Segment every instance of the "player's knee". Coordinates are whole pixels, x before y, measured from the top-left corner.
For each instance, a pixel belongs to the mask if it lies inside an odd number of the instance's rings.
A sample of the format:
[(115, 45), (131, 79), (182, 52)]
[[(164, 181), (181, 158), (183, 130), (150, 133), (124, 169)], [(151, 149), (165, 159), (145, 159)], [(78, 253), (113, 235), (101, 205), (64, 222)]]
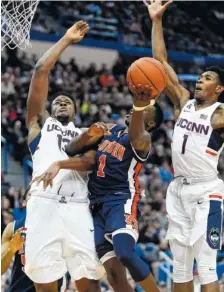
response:
[(193, 278), (192, 266), (190, 266), (184, 265), (186, 264), (181, 261), (175, 260), (173, 262), (173, 279), (175, 283), (185, 283), (190, 281), (194, 279)]
[[(114, 250), (116, 254), (117, 257), (122, 264), (126, 267), (130, 266), (135, 259), (135, 254), (134, 249), (126, 248), (124, 244), (114, 245)], [(125, 241), (124, 242), (125, 244)]]
[(215, 266), (211, 268), (209, 265), (198, 265), (198, 272), (200, 284), (203, 285), (208, 284), (214, 282), (218, 280), (216, 268)]
[(116, 290), (117, 287), (119, 287), (121, 281), (120, 276), (115, 269), (111, 268), (112, 269), (107, 270), (107, 279), (109, 283), (114, 290)]
[(168, 243), (170, 243), (171, 251), (173, 255), (173, 274), (174, 282), (177, 283), (185, 283), (190, 281), (193, 280), (193, 262), (194, 258), (192, 249), (179, 243), (179, 242), (175, 240), (172, 240)]
[(125, 252), (123, 252), (120, 254), (119, 254), (118, 258), (120, 261), (125, 267), (129, 267), (135, 259), (135, 257), (134, 253), (132, 254), (128, 254), (128, 253), (124, 251)]
[[(117, 241), (116, 243), (115, 241), (114, 250), (115, 252), (117, 257), (122, 264), (126, 267), (129, 267), (135, 259), (135, 255), (134, 248), (128, 248), (128, 244), (126, 247), (125, 245), (125, 241)], [(118, 234), (120, 235), (116, 235), (118, 238), (118, 236), (122, 237), (123, 234)], [(133, 243), (134, 247), (135, 246), (135, 242), (134, 242)], [(134, 240), (133, 238), (133, 242)]]

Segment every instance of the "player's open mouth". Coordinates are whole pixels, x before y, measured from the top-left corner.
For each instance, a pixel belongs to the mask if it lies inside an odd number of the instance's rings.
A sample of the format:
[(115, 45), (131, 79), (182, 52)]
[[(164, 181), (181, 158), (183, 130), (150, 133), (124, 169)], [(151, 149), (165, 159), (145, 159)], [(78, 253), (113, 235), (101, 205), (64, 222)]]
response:
[(198, 91), (196, 92), (201, 91), (202, 91), (202, 88), (198, 87), (196, 87), (195, 91)]

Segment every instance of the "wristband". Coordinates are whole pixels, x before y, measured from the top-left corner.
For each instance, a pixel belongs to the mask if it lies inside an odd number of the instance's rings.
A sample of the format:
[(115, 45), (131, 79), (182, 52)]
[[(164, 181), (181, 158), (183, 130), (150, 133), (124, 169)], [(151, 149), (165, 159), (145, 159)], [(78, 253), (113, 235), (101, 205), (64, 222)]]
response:
[(144, 110), (149, 106), (151, 105), (149, 104), (146, 106), (142, 107), (138, 107), (134, 105), (133, 104), (133, 109), (136, 111), (143, 111)]

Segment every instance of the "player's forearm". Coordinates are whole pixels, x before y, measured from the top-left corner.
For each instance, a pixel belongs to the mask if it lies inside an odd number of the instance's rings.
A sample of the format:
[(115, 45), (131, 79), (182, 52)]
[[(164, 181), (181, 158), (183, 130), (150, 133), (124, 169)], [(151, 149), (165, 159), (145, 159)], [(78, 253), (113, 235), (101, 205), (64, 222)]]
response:
[(16, 251), (11, 248), (9, 244), (4, 244), (2, 245), (1, 256), (1, 275), (2, 275), (6, 272), (9, 267), (12, 260), (16, 252)]
[(77, 171), (87, 171), (92, 170), (92, 168), (93, 164), (91, 160), (87, 158), (82, 156), (83, 157), (79, 157), (71, 158), (66, 160), (58, 161), (57, 163), (61, 170), (62, 169), (67, 169)]
[(152, 30), (152, 45), (153, 57), (162, 63), (164, 61), (168, 62), (167, 61), (167, 53), (164, 39), (162, 23), (162, 19), (157, 19), (153, 21)]
[(37, 63), (36, 66), (35, 70), (38, 72), (39, 71), (50, 71), (54, 66), (65, 49), (71, 44), (71, 40), (65, 35), (40, 58)]
[(93, 137), (88, 134), (88, 130), (87, 130), (81, 135), (76, 137), (68, 143), (65, 150), (68, 155), (70, 156), (74, 156), (85, 152), (96, 146), (101, 138), (97, 137)]
[(133, 143), (139, 139), (144, 135), (145, 129), (143, 117), (144, 115), (144, 111), (134, 111), (132, 115), (131, 121), (129, 126), (128, 133), (130, 142)]

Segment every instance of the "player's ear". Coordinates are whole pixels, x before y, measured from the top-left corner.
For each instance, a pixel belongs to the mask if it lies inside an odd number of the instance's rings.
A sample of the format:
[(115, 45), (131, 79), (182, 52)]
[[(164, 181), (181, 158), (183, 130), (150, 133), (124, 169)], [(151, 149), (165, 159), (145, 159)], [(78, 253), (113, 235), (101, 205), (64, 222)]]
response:
[(147, 125), (148, 129), (151, 129), (155, 127), (156, 125), (155, 121), (151, 121), (147, 122)]
[(224, 86), (218, 85), (216, 88), (216, 92), (217, 94), (221, 94), (224, 90)]

